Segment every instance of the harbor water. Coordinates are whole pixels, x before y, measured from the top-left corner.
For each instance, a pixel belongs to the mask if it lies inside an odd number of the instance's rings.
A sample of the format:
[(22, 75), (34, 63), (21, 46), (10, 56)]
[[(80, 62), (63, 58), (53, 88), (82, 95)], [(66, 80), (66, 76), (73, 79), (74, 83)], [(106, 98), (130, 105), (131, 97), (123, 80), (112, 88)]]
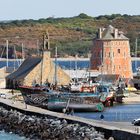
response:
[(17, 135), (9, 133), (3, 132), (5, 131), (0, 131), (0, 140), (29, 140), (24, 137), (21, 137)]
[(136, 118), (140, 118), (140, 104), (119, 104), (121, 105), (116, 105), (112, 107), (106, 107), (104, 111), (102, 112), (93, 112), (79, 113), (75, 113), (76, 116), (78, 116), (90, 119), (100, 120), (100, 117), (102, 113), (104, 116), (104, 120), (107, 121), (123, 122), (130, 122), (134, 119)]
[[(83, 60), (85, 61), (79, 60), (78, 61), (76, 60), (77, 61), (71, 60), (73, 61), (68, 60), (70, 61), (57, 61), (57, 64), (63, 69), (88, 69), (90, 66), (90, 64), (88, 60)], [(17, 61), (12, 61), (12, 60), (8, 62), (8, 66), (10, 67), (14, 67), (17, 68), (21, 65), (22, 61), (21, 60)], [(139, 66), (140, 68), (140, 61), (132, 61), (132, 68), (133, 72), (136, 72), (136, 70)], [(0, 68), (4, 67), (5, 65), (6, 67), (6, 61), (0, 61)]]

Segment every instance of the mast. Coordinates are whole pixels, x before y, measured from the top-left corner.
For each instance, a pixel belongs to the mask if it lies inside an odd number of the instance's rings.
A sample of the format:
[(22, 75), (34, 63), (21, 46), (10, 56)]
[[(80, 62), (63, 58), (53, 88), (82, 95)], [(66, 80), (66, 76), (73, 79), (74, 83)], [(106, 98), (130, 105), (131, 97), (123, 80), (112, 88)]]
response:
[(46, 44), (45, 37), (46, 35), (44, 33), (43, 38), (43, 46), (41, 50), (41, 57), (42, 61), (41, 59), (41, 65), (40, 78), (40, 86), (42, 86), (43, 74), (42, 75), (43, 71), (43, 64), (44, 52)]
[(15, 69), (15, 63), (16, 57), (16, 53), (15, 44), (14, 47), (14, 71)]
[(55, 89), (57, 86), (57, 45), (55, 48), (55, 73), (54, 77), (55, 83)]
[(101, 50), (101, 57), (100, 55), (101, 59), (101, 86), (103, 83), (103, 78), (102, 80), (103, 76), (103, 45), (102, 43)]
[(37, 56), (39, 56), (39, 42), (38, 38), (36, 43), (37, 47)]
[(9, 57), (8, 50), (8, 40), (6, 40), (6, 66), (8, 67), (9, 66), (8, 63), (8, 55)]
[(22, 48), (21, 52), (22, 50), (21, 54), (22, 52), (22, 57), (20, 62), (20, 66), (21, 65), (25, 58), (24, 53), (24, 46), (22, 42), (21, 46)]
[(76, 75), (75, 79), (76, 77), (76, 82), (78, 82), (77, 71), (77, 54), (75, 57), (75, 65)]
[(22, 60), (26, 59), (25, 58), (24, 53), (24, 46), (22, 42)]
[[(136, 37), (135, 44), (135, 57), (137, 57), (137, 47), (138, 49), (137, 43), (137, 39)], [(135, 60), (135, 68), (137, 71), (137, 60)]]

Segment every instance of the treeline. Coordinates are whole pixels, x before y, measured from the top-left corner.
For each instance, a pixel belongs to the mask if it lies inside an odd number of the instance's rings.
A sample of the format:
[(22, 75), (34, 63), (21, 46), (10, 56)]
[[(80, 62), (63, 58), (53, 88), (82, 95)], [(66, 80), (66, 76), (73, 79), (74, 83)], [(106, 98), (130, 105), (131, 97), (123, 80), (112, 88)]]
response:
[[(54, 49), (56, 45), (58, 46), (59, 50), (60, 56), (74, 55), (78, 54), (80, 56), (87, 57), (90, 51), (90, 48), (92, 44), (92, 40), (96, 35), (97, 29), (100, 27), (106, 27), (111, 24), (113, 26), (124, 32), (125, 34), (130, 40), (131, 53), (134, 54), (136, 43), (135, 44), (136, 37), (138, 40), (138, 46), (140, 45), (140, 15), (130, 15), (124, 14), (126, 15), (117, 14), (107, 15), (103, 15), (96, 17), (89, 16), (83, 13), (82, 13), (77, 16), (68, 18), (58, 18), (52, 17), (42, 18), (38, 20), (28, 19), (30, 20), (17, 20), (0, 22), (0, 39), (4, 38), (17, 36), (22, 38), (26, 45), (26, 49), (28, 49), (32, 50), (32, 53), (36, 52), (35, 47), (35, 45), (30, 45), (34, 43), (31, 43), (28, 46), (29, 39), (33, 38), (36, 40), (42, 41), (42, 34), (47, 30), (49, 31), (50, 35), (51, 46), (53, 54), (54, 54)], [(138, 50), (140, 53), (140, 47), (138, 47)], [(40, 43), (40, 48), (42, 44)], [(33, 42), (33, 39), (31, 41)]]

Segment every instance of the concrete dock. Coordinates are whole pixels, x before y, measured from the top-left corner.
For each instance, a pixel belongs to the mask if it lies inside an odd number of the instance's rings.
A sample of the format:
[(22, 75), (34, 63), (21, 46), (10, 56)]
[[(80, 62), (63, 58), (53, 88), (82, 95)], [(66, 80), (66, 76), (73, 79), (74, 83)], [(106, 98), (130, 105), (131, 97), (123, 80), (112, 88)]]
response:
[(108, 135), (112, 136), (117, 139), (120, 138), (123, 140), (125, 140), (126, 137), (130, 137), (129, 138), (128, 140), (133, 140), (131, 139), (139, 140), (140, 138), (140, 132), (135, 130), (140, 128), (137, 127), (132, 125), (131, 122), (112, 122), (102, 121), (87, 119), (75, 116), (67, 115), (62, 113), (58, 113), (47, 110), (33, 106), (29, 105), (25, 106), (27, 105), (23, 102), (18, 101), (14, 102), (12, 100), (8, 99), (0, 98), (0, 105), (6, 107), (18, 110), (19, 111), (28, 113), (33, 114), (37, 114), (44, 115), (56, 118), (65, 119), (72, 122), (80, 123), (85, 125), (89, 125), (94, 127), (99, 131), (103, 132), (108, 133)]

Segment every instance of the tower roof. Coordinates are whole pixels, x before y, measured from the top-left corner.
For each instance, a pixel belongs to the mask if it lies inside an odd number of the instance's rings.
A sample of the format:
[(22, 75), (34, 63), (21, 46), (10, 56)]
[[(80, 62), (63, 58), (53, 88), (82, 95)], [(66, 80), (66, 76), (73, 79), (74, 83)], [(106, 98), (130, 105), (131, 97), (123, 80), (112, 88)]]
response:
[(125, 35), (124, 37), (124, 33), (121, 31), (117, 31), (119, 30), (115, 28), (111, 25), (110, 25), (106, 28), (100, 28), (98, 35), (99, 39), (126, 39), (124, 40), (128, 39)]

